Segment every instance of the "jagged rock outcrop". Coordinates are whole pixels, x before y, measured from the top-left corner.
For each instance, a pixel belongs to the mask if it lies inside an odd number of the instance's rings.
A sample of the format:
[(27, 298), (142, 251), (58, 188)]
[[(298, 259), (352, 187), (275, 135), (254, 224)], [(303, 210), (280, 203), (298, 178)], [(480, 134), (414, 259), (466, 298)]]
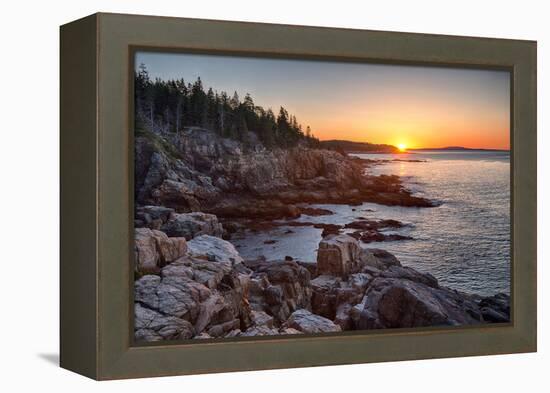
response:
[(390, 278), (404, 279), (422, 284), (432, 288), (438, 289), (439, 285), (437, 279), (432, 275), (428, 273), (422, 273), (412, 268), (398, 265), (392, 265), (394, 266), (389, 266), (379, 274), (379, 277)]
[(311, 309), (311, 289), (310, 282), (311, 276), (308, 270), (293, 261), (271, 261), (259, 260), (257, 261), (245, 261), (246, 266), (253, 271), (251, 278), (249, 302), (254, 310), (263, 311), (275, 318), (275, 325), (279, 326), (282, 322), (286, 321), (292, 312), (300, 308)]
[(185, 238), (175, 237), (170, 238), (163, 232), (146, 228), (136, 228), (134, 245), (135, 253), (135, 271), (139, 273), (156, 273), (163, 266), (185, 254), (187, 250), (187, 244)]
[(360, 263), (360, 255), (362, 250), (355, 239), (347, 235), (329, 235), (323, 239), (319, 245), (317, 261), (317, 273), (320, 275), (341, 276), (346, 276), (352, 273), (360, 271), (362, 266)]
[(331, 235), (322, 240), (319, 246), (317, 271), (320, 275), (311, 281), (312, 291), (312, 311), (334, 321), (344, 329), (369, 329), (451, 325), (466, 325), (509, 320), (509, 297), (503, 294), (481, 299), (440, 286), (436, 278), (430, 274), (420, 272), (410, 267), (401, 266), (400, 262), (391, 254), (385, 251), (376, 249), (361, 249), (356, 240), (346, 235)]
[(299, 215), (300, 211), (295, 205), (303, 202), (316, 203), (346, 203), (355, 204), (367, 201), (393, 205), (416, 206), (433, 206), (431, 202), (425, 199), (412, 196), (410, 192), (403, 188), (398, 177), (384, 176), (365, 176), (363, 166), (355, 160), (334, 151), (298, 147), (290, 149), (280, 149), (268, 150), (257, 144), (251, 148), (233, 140), (223, 138), (208, 130), (194, 128), (167, 135), (146, 134), (136, 138), (136, 199), (139, 205), (159, 205), (175, 209), (179, 212), (210, 212), (223, 217), (281, 218)]
[(184, 160), (182, 155), (176, 151), (169, 141), (158, 135), (151, 134), (144, 136), (138, 136), (135, 140), (135, 194), (136, 202), (141, 205), (158, 205), (176, 208), (187, 212), (200, 210), (201, 199), (205, 201), (216, 198), (219, 189), (213, 186), (210, 177), (194, 169), (188, 161)]
[(508, 296), (504, 294), (500, 293), (493, 296), (483, 298), (480, 302), (479, 305), (481, 313), (485, 321), (498, 323), (505, 322), (509, 322), (510, 308), (510, 300)]
[(274, 318), (270, 315), (262, 311), (254, 310), (251, 312), (252, 320), (255, 326), (264, 326), (268, 328), (272, 329), (274, 325)]
[(148, 206), (139, 206), (136, 208), (135, 219), (135, 227), (139, 228), (142, 227), (147, 227), (153, 229), (159, 229), (170, 217), (175, 211), (173, 209), (160, 206), (146, 205)]
[[(144, 260), (154, 260), (158, 274), (144, 274), (135, 283), (135, 340), (153, 341), (179, 339), (213, 339), (221, 337), (248, 337), (265, 335), (326, 333), (345, 330), (400, 328), (467, 325), (509, 321), (510, 310), (509, 297), (503, 294), (487, 297), (466, 294), (440, 286), (432, 275), (404, 266), (391, 253), (376, 249), (361, 249), (357, 240), (346, 235), (333, 235), (321, 240), (318, 267), (314, 270), (309, 263), (299, 263), (290, 259), (282, 261), (268, 261), (261, 259), (244, 262), (231, 243), (217, 237), (202, 235), (187, 242), (182, 238), (169, 238), (162, 232), (140, 227), (137, 231)], [(177, 248), (173, 242), (187, 244), (187, 252)]]
[(159, 336), (181, 337), (190, 338), (205, 331), (211, 337), (221, 337), (237, 329), (245, 329), (253, 324), (251, 311), (247, 301), (249, 278), (248, 271), (240, 272), (229, 264), (222, 262), (211, 261), (186, 255), (161, 270), (161, 275), (146, 275), (135, 281), (134, 296), (140, 314), (140, 320), (149, 322), (145, 331), (145, 323), (136, 324), (136, 338), (147, 339)]
[(351, 313), (356, 329), (405, 328), (429, 326), (456, 325), (465, 325), (478, 324), (484, 322), (477, 303), (466, 295), (443, 288), (434, 288), (404, 277), (396, 278), (380, 278), (374, 279), (366, 292), (362, 302), (352, 308)]
[(194, 335), (195, 331), (191, 323), (185, 320), (178, 318), (169, 316), (165, 316), (153, 310), (143, 307), (140, 303), (136, 303), (134, 311), (135, 337), (136, 341), (149, 341), (176, 340), (191, 339)]
[(312, 334), (313, 333), (320, 333), (337, 332), (341, 331), (340, 326), (335, 324), (329, 319), (316, 315), (305, 309), (299, 309), (292, 313), (285, 325), (290, 328), (295, 329), (304, 333)]
[(334, 151), (297, 147), (290, 149), (265, 149), (251, 132), (247, 144), (224, 138), (210, 131), (193, 127), (177, 133), (140, 133), (135, 140), (135, 271), (135, 340), (214, 339), (224, 337), (246, 337), (268, 335), (336, 332), (344, 330), (395, 328), (447, 325), (461, 325), (509, 321), (510, 309), (509, 296), (502, 294), (486, 297), (465, 294), (440, 286), (436, 277), (401, 264), (395, 256), (383, 250), (361, 248), (360, 242), (405, 239), (402, 235), (380, 232), (386, 229), (401, 228), (404, 224), (394, 220), (369, 220), (365, 218), (343, 225), (296, 221), (289, 225), (310, 225), (323, 230), (317, 262), (255, 260), (245, 262), (232, 244), (222, 238), (243, 227), (242, 222), (253, 222), (260, 225), (268, 220), (298, 217), (302, 214), (315, 215), (332, 214), (329, 210), (303, 206), (308, 203), (358, 204), (372, 202), (388, 205), (427, 207), (435, 205), (431, 201), (414, 196), (402, 186), (398, 176), (372, 176), (364, 173), (365, 163)]
[(240, 337), (247, 337), (264, 336), (268, 336), (279, 335), (280, 334), (279, 330), (274, 328), (270, 328), (266, 326), (254, 326), (239, 334)]
[(317, 277), (311, 281), (312, 293), (312, 311), (316, 314), (323, 316), (334, 321), (340, 309), (340, 317), (343, 317), (342, 313), (346, 305), (351, 305), (355, 304), (361, 300), (367, 286), (372, 278), (371, 274), (363, 273), (357, 273), (348, 276), (345, 281), (341, 278), (327, 275), (322, 275)]
[(350, 236), (345, 234), (339, 235), (328, 235), (320, 242), (318, 251), (317, 262), (317, 274), (322, 275), (329, 275), (342, 277), (346, 277), (350, 274), (361, 272), (363, 267), (367, 265), (377, 267), (383, 265), (378, 258), (376, 258), (372, 252), (361, 248), (357, 240)]
[(190, 240), (197, 236), (204, 235), (209, 235), (217, 237), (222, 237), (223, 233), (223, 227), (215, 215), (199, 212), (183, 213), (185, 214), (172, 213), (160, 229), (165, 232), (168, 236), (180, 237), (184, 237), (188, 240)]
[(203, 256), (210, 260), (220, 262), (231, 265), (243, 262), (243, 260), (236, 249), (231, 243), (220, 238), (208, 235), (202, 235), (194, 238), (187, 243), (189, 254), (196, 256)]

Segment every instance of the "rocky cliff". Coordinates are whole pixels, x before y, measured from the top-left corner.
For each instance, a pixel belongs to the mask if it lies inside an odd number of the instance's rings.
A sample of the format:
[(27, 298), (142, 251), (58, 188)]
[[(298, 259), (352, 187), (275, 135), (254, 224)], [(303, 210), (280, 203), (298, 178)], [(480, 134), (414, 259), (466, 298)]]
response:
[(210, 235), (199, 235), (188, 241), (183, 237), (169, 238), (154, 230), (136, 228), (136, 273), (138, 278), (135, 283), (135, 336), (137, 341), (152, 341), (176, 339), (198, 339), (227, 337), (336, 332), (349, 330), (471, 325), (492, 322), (507, 322), (509, 318), (509, 298), (502, 294), (486, 298), (462, 293), (440, 286), (433, 276), (402, 265), (394, 256), (382, 250), (362, 249), (356, 239), (346, 235), (330, 235), (320, 242), (317, 263), (290, 260), (278, 261), (244, 261), (229, 242)]
[[(441, 287), (433, 276), (402, 265), (393, 255), (381, 250), (360, 248), (359, 242), (385, 240), (379, 229), (400, 227), (402, 223), (392, 220), (368, 220), (364, 218), (343, 226), (331, 224), (322, 225), (323, 235), (316, 261), (296, 261), (289, 258), (280, 261), (244, 260), (227, 239), (231, 228), (240, 219), (258, 226), (282, 217), (328, 214), (322, 209), (308, 208), (307, 203), (359, 204), (366, 201), (389, 205), (432, 207), (431, 201), (411, 195), (395, 176), (370, 176), (365, 173), (365, 163), (334, 151), (304, 148), (267, 150), (251, 137), (246, 145), (222, 138), (207, 130), (193, 128), (177, 133), (162, 135), (141, 132), (135, 137), (135, 338), (139, 341), (336, 332), (348, 330), (467, 325), (509, 321), (509, 297), (502, 294), (484, 298)], [(296, 225), (321, 225), (297, 221)], [(341, 233), (343, 229), (354, 230), (349, 235)]]
[(155, 205), (173, 208), (179, 213), (201, 211), (223, 217), (254, 218), (262, 217), (267, 219), (296, 216), (300, 214), (299, 203), (336, 203), (357, 204), (367, 201), (390, 205), (417, 206), (424, 207), (433, 206), (431, 201), (413, 196), (402, 186), (397, 176), (365, 176), (364, 167), (360, 161), (333, 151), (298, 147), (290, 149), (265, 150), (258, 142), (245, 146), (236, 141), (223, 138), (208, 130), (192, 128), (174, 134), (160, 135), (143, 132), (136, 137), (135, 148), (135, 195), (138, 205)]

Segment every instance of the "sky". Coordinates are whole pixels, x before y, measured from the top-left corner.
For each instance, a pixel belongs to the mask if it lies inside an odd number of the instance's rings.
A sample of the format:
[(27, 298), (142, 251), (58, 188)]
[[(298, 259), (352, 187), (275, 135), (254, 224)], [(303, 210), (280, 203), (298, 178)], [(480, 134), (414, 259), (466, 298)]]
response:
[(249, 92), (257, 105), (270, 108), (276, 113), (282, 105), (305, 127), (309, 124), (314, 135), (322, 140), (338, 139), (405, 146), (409, 148), (460, 146), (472, 148), (509, 149), (510, 119), (510, 74), (506, 71), (341, 62), (175, 53), (137, 52), (135, 60), (136, 69), (143, 62), (152, 78), (183, 79), (187, 82), (193, 82), (200, 76), (206, 89), (211, 86), (217, 92), (226, 91), (231, 97), (235, 90), (242, 99)]

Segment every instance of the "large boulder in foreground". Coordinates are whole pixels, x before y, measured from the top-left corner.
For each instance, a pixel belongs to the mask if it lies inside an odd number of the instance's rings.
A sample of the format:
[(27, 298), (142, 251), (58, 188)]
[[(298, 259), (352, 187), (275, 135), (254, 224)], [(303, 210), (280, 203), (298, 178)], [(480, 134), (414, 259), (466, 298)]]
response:
[(184, 237), (188, 240), (190, 240), (197, 236), (204, 235), (209, 235), (217, 237), (221, 237), (223, 234), (223, 228), (221, 223), (219, 223), (216, 215), (199, 212), (182, 214), (173, 213), (160, 229), (168, 234), (167, 235), (175, 237)]
[(134, 300), (143, 306), (158, 312), (163, 315), (177, 317), (195, 323), (201, 311), (201, 303), (205, 301), (212, 296), (212, 292), (205, 286), (192, 280), (182, 277), (160, 277), (156, 275), (145, 275), (134, 283)]
[(136, 317), (140, 322), (135, 325), (135, 336), (137, 340), (152, 341), (170, 339), (192, 338), (198, 335), (205, 335), (209, 337), (228, 337), (237, 335), (241, 329), (245, 330), (254, 324), (248, 298), (251, 271), (241, 263), (242, 259), (233, 246), (220, 238), (204, 235), (192, 240), (188, 252), (160, 269), (159, 274), (146, 274), (134, 282), (134, 300), (136, 304)]
[(312, 311), (316, 314), (323, 316), (327, 318), (334, 319), (337, 305), (337, 292), (341, 284), (341, 279), (337, 277), (325, 275), (321, 275), (311, 281), (312, 293), (311, 306), (312, 304)]
[(160, 275), (146, 275), (134, 282), (134, 299), (141, 315), (140, 319), (148, 321), (146, 331), (145, 324), (136, 325), (135, 330), (136, 339), (142, 340), (173, 339), (181, 337), (185, 327), (185, 338), (205, 332), (212, 337), (225, 336), (238, 329), (250, 327), (253, 322), (247, 298), (249, 276), (247, 272), (242, 273), (227, 264), (194, 257), (185, 256), (163, 268)]
[(393, 267), (397, 267), (401, 266), (400, 261), (392, 254), (385, 250), (373, 248), (363, 249), (362, 258), (366, 266), (374, 267), (380, 270), (384, 270)]
[(292, 313), (285, 325), (286, 327), (294, 329), (304, 333), (317, 333), (336, 332), (340, 332), (341, 330), (340, 326), (335, 324), (329, 319), (316, 315), (305, 309), (299, 309)]
[(187, 244), (185, 238), (169, 237), (163, 232), (146, 228), (136, 228), (134, 245), (135, 255), (135, 271), (141, 273), (158, 273), (160, 268), (184, 255), (187, 250)]
[(199, 256), (204, 257), (209, 260), (219, 262), (230, 265), (229, 266), (243, 262), (243, 259), (235, 248), (231, 243), (220, 238), (208, 235), (201, 235), (187, 242), (189, 254), (192, 256)]
[(195, 331), (191, 323), (182, 319), (170, 316), (165, 316), (155, 311), (144, 307), (137, 302), (134, 309), (135, 337), (136, 341), (152, 341), (189, 339), (193, 337)]
[(317, 263), (317, 274), (334, 276), (346, 278), (348, 275), (361, 272), (366, 265), (378, 269), (386, 269), (391, 266), (401, 266), (400, 262), (391, 254), (383, 250), (375, 249), (362, 249), (358, 241), (354, 238), (345, 234), (331, 235), (324, 238), (319, 244)]
[(436, 278), (432, 275), (428, 273), (423, 273), (416, 270), (410, 267), (400, 266), (392, 266), (387, 269), (382, 271), (379, 275), (379, 277), (404, 279), (415, 282), (420, 283), (432, 288), (439, 288), (439, 284)]
[[(363, 273), (356, 273), (349, 276), (346, 281), (338, 277), (324, 275), (316, 277), (311, 283), (312, 290), (311, 307), (312, 312), (335, 321), (346, 319), (344, 315), (344, 310), (348, 310), (354, 305), (360, 302), (366, 289), (372, 278), (371, 274)], [(339, 316), (337, 311), (341, 311)]]
[(361, 268), (360, 263), (360, 257), (361, 249), (356, 239), (343, 233), (342, 235), (329, 235), (320, 242), (318, 251), (317, 264), (317, 275), (326, 275), (344, 277), (352, 273), (358, 272)]
[(308, 270), (298, 264), (294, 261), (272, 261), (258, 260), (256, 261), (245, 261), (246, 266), (253, 271), (250, 284), (249, 300), (252, 308), (257, 311), (264, 311), (275, 318), (275, 324), (278, 325), (285, 321), (291, 313), (300, 308), (311, 309), (311, 289), (310, 280), (311, 276)]
[(362, 301), (350, 310), (350, 314), (357, 329), (405, 328), (448, 325), (453, 326), (478, 324), (484, 321), (474, 298), (448, 289), (439, 289), (417, 281), (411, 281), (411, 276), (407, 275), (399, 278), (376, 277), (369, 286)]
[(480, 310), (485, 321), (497, 323), (510, 322), (510, 299), (508, 295), (501, 293), (499, 293), (493, 296), (486, 297), (481, 300), (479, 304)]

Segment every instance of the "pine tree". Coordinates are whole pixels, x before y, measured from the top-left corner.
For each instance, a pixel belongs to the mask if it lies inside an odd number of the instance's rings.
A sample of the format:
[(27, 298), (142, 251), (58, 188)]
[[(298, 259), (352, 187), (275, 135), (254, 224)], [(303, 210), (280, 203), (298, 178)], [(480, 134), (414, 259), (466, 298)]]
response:
[(202, 81), (199, 77), (194, 83), (187, 83), (182, 79), (165, 81), (158, 78), (152, 81), (145, 66), (140, 64), (134, 75), (135, 81), (134, 87), (135, 93), (136, 129), (147, 129), (153, 132), (178, 132), (186, 127), (202, 127), (215, 132), (222, 136), (241, 140), (246, 146), (250, 141), (251, 133), (255, 133), (266, 148), (291, 147), (301, 142), (314, 147), (318, 142), (308, 125), (305, 134), (295, 115), (289, 113), (283, 106), (276, 117), (272, 110), (256, 105), (248, 92), (241, 103), (238, 93), (235, 91), (231, 99), (224, 90), (218, 94), (211, 87), (205, 92)]

